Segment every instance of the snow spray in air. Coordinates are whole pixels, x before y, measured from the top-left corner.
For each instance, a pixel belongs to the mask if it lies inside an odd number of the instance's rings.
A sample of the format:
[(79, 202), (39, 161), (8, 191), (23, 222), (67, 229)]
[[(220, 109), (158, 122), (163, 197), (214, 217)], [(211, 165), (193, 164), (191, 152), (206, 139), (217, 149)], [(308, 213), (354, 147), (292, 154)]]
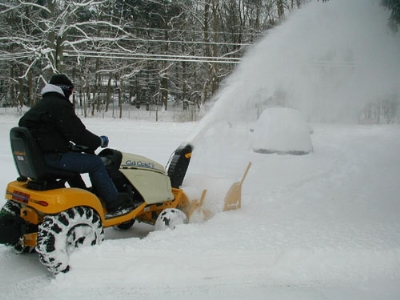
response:
[[(256, 44), (250, 48), (235, 71), (227, 80), (213, 100), (214, 105), (200, 123), (188, 140), (196, 144), (210, 127), (220, 127), (221, 123), (234, 125), (239, 123), (255, 121), (262, 111), (269, 106), (286, 106), (300, 110), (310, 122), (356, 122), (361, 111), (367, 104), (392, 95), (400, 96), (400, 86), (398, 80), (400, 76), (400, 34), (391, 32), (387, 25), (389, 12), (379, 5), (380, 1), (370, 0), (336, 0), (323, 3), (319, 1), (311, 1), (301, 8), (292, 12), (281, 25), (265, 32), (265, 36)], [(226, 132), (221, 131), (222, 138)]]
[(398, 80), (400, 76), (400, 34), (392, 33), (387, 26), (389, 12), (379, 5), (380, 1), (370, 0), (337, 0), (324, 3), (320, 1), (312, 1), (290, 14), (282, 24), (266, 32), (263, 38), (249, 49), (236, 69), (227, 79), (213, 99), (211, 108), (187, 140), (194, 148), (190, 169), (195, 173), (210, 174), (224, 178), (231, 176), (239, 176), (247, 163), (251, 154), (251, 131), (253, 124), (265, 108), (273, 106), (284, 106), (298, 109), (309, 122), (357, 122), (360, 113), (367, 104), (392, 95), (400, 96), (400, 88)]

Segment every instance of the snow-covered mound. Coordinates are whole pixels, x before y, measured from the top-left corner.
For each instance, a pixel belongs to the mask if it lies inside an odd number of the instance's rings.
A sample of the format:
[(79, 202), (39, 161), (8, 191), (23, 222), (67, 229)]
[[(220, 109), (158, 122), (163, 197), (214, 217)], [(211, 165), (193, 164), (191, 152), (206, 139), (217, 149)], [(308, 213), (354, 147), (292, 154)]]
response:
[(307, 154), (313, 150), (310, 134), (310, 127), (299, 111), (289, 108), (275, 107), (264, 110), (260, 116), (256, 124), (252, 141), (252, 146), (254, 151), (260, 153), (298, 154)]

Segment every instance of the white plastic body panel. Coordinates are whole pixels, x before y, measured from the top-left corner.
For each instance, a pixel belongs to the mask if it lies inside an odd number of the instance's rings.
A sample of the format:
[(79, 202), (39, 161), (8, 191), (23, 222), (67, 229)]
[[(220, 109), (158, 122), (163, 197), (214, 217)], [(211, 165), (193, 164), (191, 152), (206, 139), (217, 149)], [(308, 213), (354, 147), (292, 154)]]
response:
[(123, 155), (120, 170), (133, 185), (143, 197), (147, 204), (161, 203), (167, 201), (173, 200), (174, 196), (171, 189), (170, 179), (166, 173), (164, 167), (160, 164), (148, 158), (138, 155), (122, 153)]

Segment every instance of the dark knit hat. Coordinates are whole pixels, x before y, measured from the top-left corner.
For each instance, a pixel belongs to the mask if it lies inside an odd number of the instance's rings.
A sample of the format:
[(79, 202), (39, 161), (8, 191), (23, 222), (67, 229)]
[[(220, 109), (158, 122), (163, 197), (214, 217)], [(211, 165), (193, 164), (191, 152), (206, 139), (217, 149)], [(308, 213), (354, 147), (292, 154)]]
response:
[(74, 87), (73, 84), (67, 76), (63, 74), (56, 74), (52, 76), (49, 83), (60, 87), (63, 91), (66, 98), (69, 99), (69, 97), (71, 94)]
[(49, 83), (55, 85), (56, 85), (63, 89), (68, 90), (72, 90), (74, 86), (73, 85), (69, 78), (66, 75), (62, 74), (56, 74), (52, 76)]

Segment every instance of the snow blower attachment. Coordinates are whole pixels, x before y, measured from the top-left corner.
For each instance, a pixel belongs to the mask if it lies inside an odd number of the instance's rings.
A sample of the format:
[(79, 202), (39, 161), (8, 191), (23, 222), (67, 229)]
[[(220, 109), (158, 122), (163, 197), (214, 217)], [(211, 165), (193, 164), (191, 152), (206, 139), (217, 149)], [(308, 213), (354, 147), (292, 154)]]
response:
[[(108, 172), (119, 192), (131, 193), (134, 204), (130, 210), (111, 215), (93, 190), (85, 187), (71, 187), (70, 180), (80, 174), (50, 168), (46, 166), (41, 152), (34, 138), (27, 128), (17, 127), (11, 129), (10, 138), (12, 153), (19, 176), (16, 180), (8, 183), (6, 191), (6, 203), (0, 211), (0, 243), (12, 246), (19, 252), (37, 252), (40, 262), (53, 274), (69, 271), (69, 255), (77, 248), (101, 243), (104, 238), (104, 228), (111, 227), (121, 230), (126, 230), (132, 227), (136, 221), (155, 225), (156, 229), (173, 228), (178, 225), (188, 223), (192, 213), (206, 210), (202, 207), (207, 189), (204, 190), (200, 200), (189, 199), (181, 186), (187, 172), (193, 148), (190, 144), (181, 145), (173, 154), (169, 162), (168, 171), (160, 164), (146, 157), (107, 148), (98, 154), (105, 164)], [(241, 186), (247, 173), (247, 169), (241, 181), (233, 184), (226, 195), (225, 204), (227, 210), (240, 208), (241, 198)], [(207, 215), (208, 219), (213, 215)]]
[[(241, 208), (241, 203), (242, 187), (251, 166), (251, 162), (249, 162), (244, 172), (240, 181), (233, 182), (228, 179), (211, 177), (207, 182), (206, 188), (203, 189), (199, 200), (195, 199), (191, 200), (189, 210), (187, 214), (190, 222), (206, 221), (212, 218), (217, 213), (224, 211), (236, 210)], [(223, 199), (219, 199), (219, 195), (226, 195)], [(184, 191), (187, 187), (183, 187)], [(225, 194), (224, 191), (228, 191)]]
[(171, 181), (171, 186), (174, 188), (179, 188), (182, 184), (188, 168), (193, 149), (193, 147), (189, 144), (184, 144), (179, 147), (174, 153), (169, 163), (168, 168), (168, 175)]
[(240, 181), (233, 184), (226, 195), (224, 202), (224, 211), (235, 210), (241, 208), (241, 200), (242, 186), (244, 181), (247, 176), (248, 173), (251, 166), (251, 162), (249, 162), (242, 177)]
[[(176, 149), (171, 158), (168, 165), (168, 175), (170, 178), (172, 188), (180, 188), (184, 180), (190, 161), (193, 149), (193, 146), (189, 144), (183, 144)], [(240, 181), (233, 183), (226, 194), (224, 201), (223, 211), (235, 210), (241, 208), (241, 201), (242, 185), (246, 177), (251, 166), (251, 163), (249, 163)], [(193, 199), (190, 201), (189, 206), (185, 211), (189, 219), (195, 214), (201, 213), (204, 220), (210, 219), (215, 213), (204, 207), (205, 200), (208, 190), (204, 188), (199, 200)]]

